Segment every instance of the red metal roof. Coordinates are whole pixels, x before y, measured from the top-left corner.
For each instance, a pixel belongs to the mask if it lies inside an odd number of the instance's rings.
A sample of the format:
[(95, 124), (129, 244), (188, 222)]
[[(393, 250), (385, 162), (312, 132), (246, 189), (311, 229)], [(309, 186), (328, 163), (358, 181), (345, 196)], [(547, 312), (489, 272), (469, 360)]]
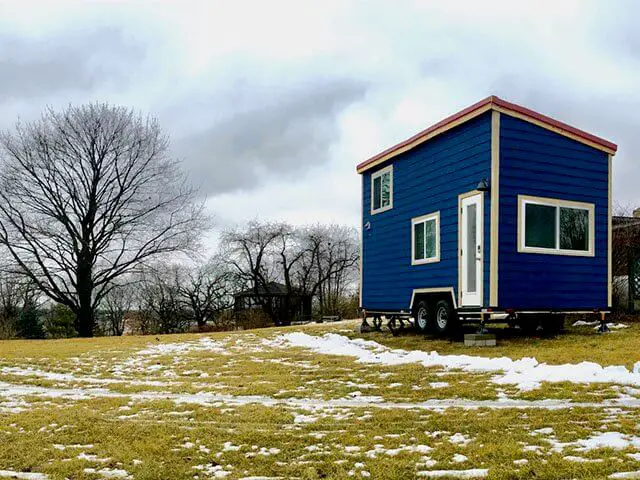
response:
[(356, 168), (359, 174), (376, 164), (382, 159), (386, 160), (393, 157), (395, 152), (399, 151), (415, 142), (420, 143), (420, 137), (427, 137), (440, 129), (445, 130), (447, 126), (456, 122), (465, 116), (470, 115), (469, 121), (473, 116), (473, 112), (495, 109), (507, 114), (511, 112), (525, 117), (526, 120), (542, 123), (546, 127), (589, 144), (597, 148), (614, 153), (617, 149), (617, 145), (611, 142), (524, 107), (504, 100), (496, 96), (490, 96), (442, 120), (402, 142), (383, 151), (359, 164)]

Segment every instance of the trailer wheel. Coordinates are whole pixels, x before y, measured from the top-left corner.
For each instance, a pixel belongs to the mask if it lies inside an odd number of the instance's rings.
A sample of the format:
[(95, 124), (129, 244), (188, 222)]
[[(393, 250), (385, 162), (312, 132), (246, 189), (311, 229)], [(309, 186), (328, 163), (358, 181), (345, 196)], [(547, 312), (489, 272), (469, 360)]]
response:
[(420, 332), (424, 333), (428, 331), (430, 322), (429, 316), (429, 310), (427, 302), (421, 300), (416, 306), (413, 313), (415, 329)]
[(440, 300), (435, 307), (433, 318), (433, 327), (435, 332), (440, 335), (444, 335), (452, 332), (457, 324), (457, 320), (456, 315), (451, 304), (448, 300)]

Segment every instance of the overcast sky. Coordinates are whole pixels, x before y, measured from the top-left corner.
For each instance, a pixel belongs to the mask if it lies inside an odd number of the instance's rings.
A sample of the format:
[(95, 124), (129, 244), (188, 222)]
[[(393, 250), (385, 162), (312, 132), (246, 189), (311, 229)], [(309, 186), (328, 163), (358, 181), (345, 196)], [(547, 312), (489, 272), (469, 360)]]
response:
[(307, 1), (95, 2), (16, 1), (0, 1), (0, 128), (10, 128), (18, 117), (30, 121), (45, 107), (104, 100), (156, 115), (172, 139), (173, 150), (200, 187), (220, 229), (256, 218), (296, 223), (331, 222), (357, 225), (360, 207), (357, 163), (452, 113), (493, 93), (620, 144), (614, 163), (614, 202), (640, 204), (640, 54), (639, 3), (632, 1), (420, 1)]

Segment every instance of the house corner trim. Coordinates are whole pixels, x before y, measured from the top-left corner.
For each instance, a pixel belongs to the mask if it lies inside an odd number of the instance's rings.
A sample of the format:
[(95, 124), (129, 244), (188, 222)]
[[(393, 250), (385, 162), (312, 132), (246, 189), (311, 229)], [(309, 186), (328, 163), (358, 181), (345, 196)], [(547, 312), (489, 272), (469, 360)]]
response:
[(492, 110), (491, 129), (491, 184), (490, 182), (491, 194), (490, 241), (490, 266), (489, 270), (490, 280), (490, 288), (489, 305), (495, 307), (499, 305), (498, 300), (498, 276), (499, 232), (499, 181), (500, 159), (500, 112)]

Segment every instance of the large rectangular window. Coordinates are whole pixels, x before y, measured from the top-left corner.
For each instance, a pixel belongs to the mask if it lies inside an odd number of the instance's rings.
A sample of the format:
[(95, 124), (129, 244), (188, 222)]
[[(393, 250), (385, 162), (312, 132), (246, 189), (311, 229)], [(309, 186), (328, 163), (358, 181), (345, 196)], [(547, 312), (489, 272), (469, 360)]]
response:
[(440, 261), (440, 218), (439, 211), (431, 214), (426, 215), (412, 219), (412, 264), (416, 265)]
[(525, 196), (521, 195), (518, 199), (519, 216), (518, 227), (518, 248), (520, 252), (586, 256), (594, 256), (594, 204), (546, 198)]
[(371, 175), (371, 213), (373, 214), (382, 212), (391, 209), (393, 205), (393, 166), (391, 165), (376, 172)]

